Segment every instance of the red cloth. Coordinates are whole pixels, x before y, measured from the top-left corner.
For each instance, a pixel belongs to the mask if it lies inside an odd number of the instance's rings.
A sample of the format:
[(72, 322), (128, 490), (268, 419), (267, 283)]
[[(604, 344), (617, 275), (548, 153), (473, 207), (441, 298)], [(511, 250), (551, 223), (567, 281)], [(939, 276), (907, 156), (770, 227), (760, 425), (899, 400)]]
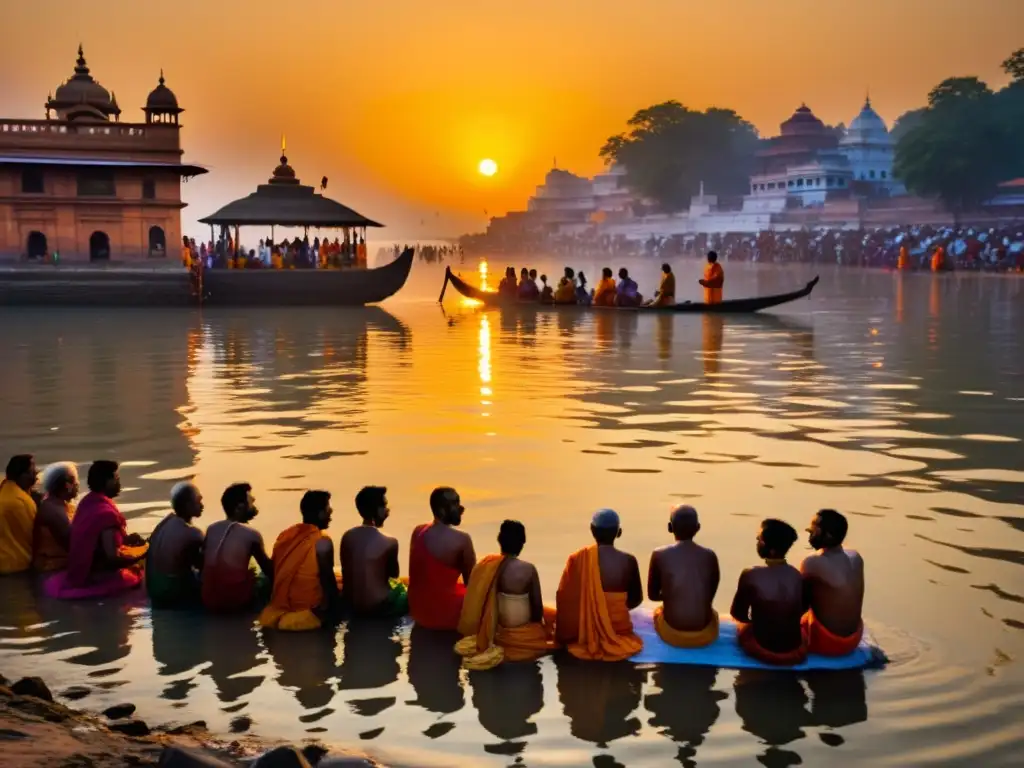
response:
[(814, 614), (812, 610), (808, 610), (804, 615), (801, 622), (803, 631), (808, 643), (810, 652), (828, 657), (840, 657), (850, 654), (858, 647), (863, 635), (863, 621), (859, 624), (857, 630), (849, 636), (843, 637), (837, 635), (828, 630)]
[(225, 567), (219, 559), (212, 564), (206, 567), (202, 575), (201, 597), (204, 609), (216, 613), (231, 613), (244, 611), (253, 607), (255, 596), (256, 573), (250, 569), (239, 570)]
[(65, 599), (77, 599), (106, 597), (138, 586), (142, 580), (141, 568), (125, 568), (113, 571), (95, 571), (94, 562), (101, 535), (106, 530), (114, 530), (116, 549), (124, 549), (123, 541), (126, 534), (126, 520), (111, 498), (91, 491), (80, 502), (71, 524), (67, 571), (56, 574), (46, 581), (44, 588), (50, 596)]
[(427, 549), (423, 537), (432, 524), (422, 524), (414, 530), (411, 547), (408, 595), (410, 614), (416, 624), (429, 629), (444, 630), (457, 630), (467, 588), (460, 582), (461, 572), (437, 560)]
[(771, 651), (762, 647), (758, 642), (754, 634), (752, 623), (739, 623), (738, 628), (738, 641), (741, 648), (746, 654), (767, 664), (782, 666), (794, 666), (802, 663), (806, 660), (808, 651), (806, 634), (803, 635), (802, 644), (792, 651), (783, 653)]

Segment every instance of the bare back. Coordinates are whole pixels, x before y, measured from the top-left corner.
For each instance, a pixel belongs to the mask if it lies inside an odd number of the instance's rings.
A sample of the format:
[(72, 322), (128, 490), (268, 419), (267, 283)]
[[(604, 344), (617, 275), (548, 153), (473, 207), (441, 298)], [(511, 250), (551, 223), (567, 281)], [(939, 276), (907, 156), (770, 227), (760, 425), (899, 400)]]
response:
[(543, 615), (543, 604), (540, 581), (535, 566), (516, 557), (508, 556), (503, 563), (499, 574), (497, 588), (500, 593), (507, 595), (529, 595), (531, 621), (536, 622), (540, 621)]
[(199, 564), (204, 535), (195, 527), (174, 513), (170, 513), (157, 527), (149, 541), (147, 568), (168, 575), (182, 574)]
[(865, 586), (863, 561), (858, 552), (837, 547), (812, 555), (805, 559), (801, 567), (807, 601), (816, 616), (828, 630), (841, 637), (846, 637), (856, 632), (862, 621), (862, 611)]
[(602, 587), (603, 591), (611, 593), (627, 593), (627, 604), (630, 610), (641, 603), (643, 599), (643, 592), (638, 563), (635, 557), (628, 553), (623, 552), (610, 545), (598, 545), (598, 555)]
[(229, 520), (221, 520), (210, 525), (206, 532), (206, 536), (203, 548), (204, 568), (208, 568), (216, 563), (223, 567), (235, 570), (247, 570), (256, 552), (264, 552), (264, 544), (261, 534), (253, 528), (243, 523)]
[(732, 608), (732, 616), (741, 622), (752, 622), (755, 638), (762, 647), (769, 651), (783, 653), (794, 650), (802, 644), (801, 621), (804, 611), (802, 574), (788, 563), (750, 568), (742, 572)]
[(398, 559), (399, 545), (396, 539), (387, 536), (371, 525), (360, 525), (349, 530), (342, 537), (340, 546), (343, 577), (342, 581), (345, 600), (356, 612), (371, 612), (387, 599), (390, 591), (389, 579), (398, 577)]
[(663, 601), (664, 618), (671, 627), (681, 631), (700, 631), (710, 624), (714, 611), (712, 606), (719, 584), (720, 577), (718, 559), (714, 552), (691, 541), (681, 541), (658, 549), (652, 554), (648, 580), (648, 595), (653, 601)]

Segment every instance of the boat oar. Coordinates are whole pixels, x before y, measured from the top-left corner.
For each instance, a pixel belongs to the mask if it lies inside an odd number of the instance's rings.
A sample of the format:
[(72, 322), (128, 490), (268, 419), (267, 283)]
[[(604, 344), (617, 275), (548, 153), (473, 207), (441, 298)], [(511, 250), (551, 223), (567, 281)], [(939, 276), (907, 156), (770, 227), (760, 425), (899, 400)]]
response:
[(442, 304), (445, 293), (451, 274), (450, 267), (446, 267), (445, 278), (440, 295), (438, 301), (438, 302)]

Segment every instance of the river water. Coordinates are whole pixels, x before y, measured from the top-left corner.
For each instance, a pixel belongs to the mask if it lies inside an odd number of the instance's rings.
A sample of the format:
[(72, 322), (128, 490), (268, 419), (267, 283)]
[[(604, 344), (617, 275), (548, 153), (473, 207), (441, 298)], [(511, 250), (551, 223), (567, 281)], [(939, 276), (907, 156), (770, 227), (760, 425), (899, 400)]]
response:
[[(404, 570), (410, 529), (429, 518), (427, 495), (435, 485), (455, 485), (468, 507), (464, 523), (480, 553), (491, 551), (501, 519), (518, 518), (528, 527), (525, 557), (537, 564), (549, 601), (568, 553), (587, 543), (589, 515), (599, 506), (617, 508), (625, 521), (621, 545), (642, 560), (666, 540), (667, 511), (682, 499), (698, 507), (702, 542), (718, 550), (723, 576), (716, 607), (727, 612), (739, 570), (756, 561), (754, 542), (759, 519), (776, 515), (802, 529), (818, 507), (836, 507), (852, 521), (848, 544), (862, 551), (867, 570), (866, 622), (893, 662), (882, 671), (805, 675), (542, 662), (461, 673), (447, 636), (370, 622), (330, 634), (260, 635), (248, 620), (151, 611), (138, 597), (95, 606), (41, 600), (25, 578), (0, 581), (0, 672), (44, 674), (58, 690), (76, 683), (91, 687), (86, 708), (133, 700), (150, 723), (204, 721), (220, 732), (245, 715), (260, 735), (354, 745), (400, 764), (481, 766), (842, 765), (1019, 765), (1024, 759), (1024, 397), (1024, 278), (825, 269), (813, 297), (758, 318), (482, 311), (465, 305), (450, 289), (443, 312), (436, 303), (441, 269), (418, 263), (405, 291), (379, 308), (203, 311), (0, 310), (2, 451), (35, 453), (40, 462), (111, 457), (124, 462), (122, 508), (142, 533), (156, 526), (174, 481), (194, 477), (207, 497), (202, 526), (220, 517), (218, 494), (231, 481), (252, 482), (268, 547), (280, 530), (298, 520), (298, 498), (309, 487), (333, 492), (335, 540), (357, 519), (351, 500), (362, 484), (386, 484), (393, 513), (386, 528), (401, 540)], [(728, 266), (727, 297), (779, 292), (804, 283), (813, 269)], [(656, 279), (657, 264), (633, 262), (642, 287)], [(685, 284), (701, 265), (679, 261), (675, 269)], [(476, 281), (476, 264), (461, 268)]]

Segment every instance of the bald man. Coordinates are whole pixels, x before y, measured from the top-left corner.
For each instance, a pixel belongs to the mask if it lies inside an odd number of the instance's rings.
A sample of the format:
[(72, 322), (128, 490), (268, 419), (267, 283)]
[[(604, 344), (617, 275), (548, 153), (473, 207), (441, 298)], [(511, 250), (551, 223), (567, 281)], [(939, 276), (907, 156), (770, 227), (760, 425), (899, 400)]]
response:
[(655, 550), (651, 556), (648, 579), (648, 596), (650, 600), (664, 603), (655, 610), (654, 619), (659, 636), (667, 643), (676, 647), (693, 648), (709, 645), (717, 639), (719, 626), (718, 615), (712, 606), (720, 581), (718, 558), (714, 552), (694, 542), (694, 538), (700, 529), (698, 513), (692, 506), (682, 505), (672, 510), (668, 528), (675, 538), (675, 542)]

